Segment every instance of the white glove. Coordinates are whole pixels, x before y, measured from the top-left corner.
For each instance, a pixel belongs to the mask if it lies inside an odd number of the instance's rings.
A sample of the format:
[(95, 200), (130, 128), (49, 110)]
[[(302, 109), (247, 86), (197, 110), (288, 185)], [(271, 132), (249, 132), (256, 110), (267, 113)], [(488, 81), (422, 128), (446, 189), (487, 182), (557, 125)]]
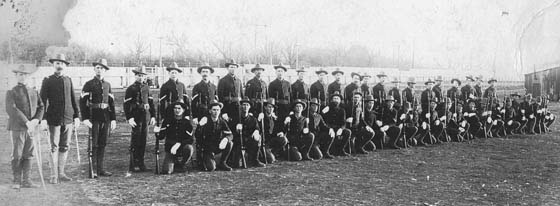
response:
[(512, 125), (513, 121), (514, 120), (509, 120), (507, 124), (510, 125)]
[(284, 120), (284, 124), (288, 125), (287, 124), (291, 121), (291, 118), (290, 117), (286, 117), (285, 122)]
[(192, 123), (194, 125), (198, 125), (198, 118), (193, 118)]
[(243, 125), (241, 124), (237, 124), (236, 126), (236, 130), (239, 131), (241, 131), (243, 129)]
[(439, 125), (440, 123), (439, 119), (438, 121), (437, 119), (435, 122), (435, 125)]
[(258, 142), (259, 140), (260, 142), (261, 136), (258, 130), (255, 130), (252, 135), (253, 139)]
[(469, 97), (470, 99), (474, 99), (475, 98), (473, 94), (470, 94)]
[(278, 118), (275, 113), (272, 113), (271, 115), (275, 121), (277, 118)]
[(540, 114), (542, 113), (542, 110), (538, 109), (540, 110), (537, 110), (537, 113)]
[(453, 118), (456, 118), (457, 117), (457, 113), (453, 113)]
[(295, 113), (292, 111), (290, 111), (289, 115), (293, 115)]
[(132, 127), (136, 127), (137, 125), (134, 120), (134, 118), (130, 118), (128, 121), (129, 125)]
[(305, 123), (308, 124), (309, 124), (310, 120), (309, 118), (305, 118)]
[(505, 109), (503, 109), (499, 111), (502, 113), (505, 113)]
[(491, 115), (492, 113), (492, 111), (488, 111), (488, 114)]
[(427, 129), (427, 123), (425, 122), (423, 122), (422, 125), (421, 125), (424, 130)]
[(335, 133), (333, 129), (331, 129), (333, 128), (329, 129), (329, 136), (333, 138), (335, 137)]
[(327, 113), (329, 111), (329, 107), (327, 105), (324, 109), (323, 107), (322, 113)]
[(386, 125), (382, 127), (379, 129), (383, 132), (385, 132), (390, 128), (388, 127), (390, 126)]
[(471, 113), (467, 116), (472, 117), (476, 115), (476, 113)]
[(263, 113), (259, 113), (258, 117), (258, 121), (262, 121), (264, 118), (264, 114)]
[(304, 128), (303, 131), (304, 134), (308, 134), (309, 132), (309, 128)]
[(486, 111), (482, 113), (482, 116), (487, 116), (488, 115), (488, 111), (487, 113)]
[(445, 121), (446, 120), (446, 116), (442, 116), (440, 119), (441, 121)]
[(74, 123), (74, 127), (79, 127), (80, 125), (80, 119), (78, 118), (74, 118), (74, 122), (72, 123)]
[(531, 120), (532, 119), (535, 117), (532, 113), (530, 116)]
[(468, 116), (468, 114), (469, 113), (465, 112), (464, 111), (463, 116)]
[(382, 121), (378, 120), (377, 119), (376, 123), (378, 126), (382, 126)]
[(403, 128), (403, 124), (401, 122), (401, 125), (400, 123), (398, 127), (401, 129)]
[(338, 136), (342, 135), (342, 130), (343, 129), (339, 128), (336, 133), (337, 137)]
[(491, 123), (492, 122), (492, 118), (490, 117), (487, 118), (487, 123)]
[(426, 113), (425, 117), (428, 118), (432, 117), (431, 116), (431, 113)]
[(497, 120), (493, 120), (493, 125), (497, 125)]
[(404, 115), (403, 113), (400, 118), (402, 120), (404, 120), (406, 117), (405, 113)]
[(366, 130), (369, 132), (373, 132), (373, 130), (370, 126), (366, 126)]
[(461, 133), (466, 131), (465, 130), (465, 129), (461, 127), (460, 126), (459, 130)]
[(467, 123), (464, 119), (461, 123), (462, 128), (463, 127), (466, 127), (466, 123)]
[(204, 126), (207, 122), (207, 117), (202, 117), (200, 121), (197, 123), (201, 126)]
[(171, 154), (175, 155), (177, 151), (181, 144), (179, 143), (175, 143), (171, 148), (170, 150)]
[(225, 113), (223, 114), (222, 115), (222, 119), (226, 120), (224, 121), (229, 121), (229, 116)]
[(112, 120), (111, 123), (110, 127), (111, 129), (112, 130), (116, 129), (116, 120)]
[(525, 115), (524, 117), (523, 115), (522, 120), (525, 121), (526, 119)]
[(284, 137), (284, 133), (282, 132), (280, 132), (276, 134), (278, 135), (276, 136), (280, 137)]
[(155, 126), (153, 130), (154, 133), (159, 133), (161, 129), (159, 126)]
[(521, 113), (523, 113), (524, 115), (525, 111), (524, 109), (523, 109), (521, 109)]
[(353, 117), (350, 117), (346, 119), (347, 124), (348, 123), (352, 123), (353, 119)]
[(496, 110), (500, 110), (502, 108), (500, 107), (496, 107)]
[(149, 125), (155, 125), (156, 122), (155, 117), (152, 117), (150, 120)]
[(144, 108), (146, 111), (149, 110), (150, 106), (149, 108), (149, 104), (144, 104)]

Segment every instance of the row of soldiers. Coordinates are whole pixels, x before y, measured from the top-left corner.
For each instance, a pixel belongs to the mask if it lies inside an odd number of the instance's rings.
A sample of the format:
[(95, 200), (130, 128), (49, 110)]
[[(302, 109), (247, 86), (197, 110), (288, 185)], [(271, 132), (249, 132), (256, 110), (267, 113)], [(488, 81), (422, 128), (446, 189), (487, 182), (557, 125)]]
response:
[[(501, 101), (497, 96), (494, 78), (487, 81), (490, 85), (483, 93), (471, 85), (476, 79), (468, 75), (466, 85), (459, 89), (461, 82), (458, 78), (451, 80), (452, 86), (444, 93), (441, 87), (442, 78), (427, 81), (418, 102), (415, 93), (416, 80), (409, 79), (406, 87), (401, 93), (395, 80), (395, 86), (386, 92), (385, 83), (387, 76), (383, 73), (378, 74), (378, 83), (370, 89), (368, 74), (351, 73), (352, 82), (343, 89), (341, 79), (345, 72), (337, 69), (331, 73), (336, 80), (328, 85), (325, 81), (328, 72), (321, 69), (315, 72), (319, 79), (309, 87), (304, 81), (305, 69), (297, 69), (298, 79), (293, 85), (283, 78), (288, 69), (281, 64), (274, 67), (277, 78), (268, 85), (260, 78), (264, 69), (257, 64), (251, 71), (255, 76), (244, 85), (240, 77), (236, 75), (239, 65), (233, 61), (225, 63), (229, 73), (220, 79), (217, 86), (208, 80), (215, 70), (207, 64), (196, 69), (203, 79), (193, 87), (192, 96), (187, 95), (186, 85), (177, 79), (182, 70), (174, 63), (167, 69), (170, 79), (160, 87), (158, 101), (154, 101), (146, 81), (145, 66), (134, 70), (136, 81), (127, 88), (123, 105), (126, 119), (131, 128), (130, 159), (129, 171), (136, 172), (146, 171), (144, 157), (149, 126), (154, 125), (154, 132), (158, 140), (165, 140), (164, 147), (165, 154), (163, 172), (185, 171), (188, 163), (196, 150), (198, 167), (206, 171), (221, 170), (250, 166), (262, 167), (275, 161), (279, 158), (292, 161), (321, 159), (352, 154), (365, 154), (378, 148), (404, 148), (414, 145), (427, 145), (447, 141), (460, 141), (483, 137), (498, 137), (513, 133), (545, 133), (556, 117), (547, 110), (548, 99), (525, 96), (523, 102), (516, 93)], [(109, 68), (106, 60), (102, 59), (93, 63), (95, 77), (84, 85), (78, 104), (74, 95), (71, 79), (62, 73), (69, 62), (60, 54), (49, 60), (56, 70), (54, 74), (44, 79), (40, 93), (25, 85), (25, 79), (32, 72), (25, 68), (14, 70), (18, 77), (18, 85), (7, 93), (6, 109), (10, 117), (9, 125), (14, 143), (12, 166), (14, 173), (14, 185), (34, 187), (29, 179), (30, 159), (34, 156), (33, 137), (39, 124), (48, 129), (50, 136), (51, 155), (50, 160), (51, 172), (50, 183), (56, 183), (72, 179), (63, 171), (72, 134), (81, 122), (90, 129), (89, 149), (92, 177), (113, 175), (104, 168), (105, 146), (112, 130), (116, 128), (115, 100), (109, 82), (104, 80), (104, 74)]]

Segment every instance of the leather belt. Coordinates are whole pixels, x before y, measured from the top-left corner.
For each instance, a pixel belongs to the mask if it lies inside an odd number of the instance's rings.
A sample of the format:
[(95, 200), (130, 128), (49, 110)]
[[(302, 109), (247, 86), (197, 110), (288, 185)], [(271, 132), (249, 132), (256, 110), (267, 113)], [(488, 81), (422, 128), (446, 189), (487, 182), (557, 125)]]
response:
[(90, 105), (92, 109), (104, 109), (108, 108), (109, 105), (106, 103), (94, 103)]

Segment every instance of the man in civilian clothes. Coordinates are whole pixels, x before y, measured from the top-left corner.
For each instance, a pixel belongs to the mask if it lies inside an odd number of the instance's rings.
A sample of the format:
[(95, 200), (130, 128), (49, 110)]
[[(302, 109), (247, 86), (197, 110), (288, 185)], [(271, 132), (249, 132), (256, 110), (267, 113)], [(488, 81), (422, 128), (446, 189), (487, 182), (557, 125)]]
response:
[(318, 80), (310, 86), (310, 94), (311, 98), (317, 98), (320, 104), (320, 109), (325, 107), (326, 105), (327, 107), (327, 90), (326, 77), (328, 74), (328, 72), (322, 69), (320, 69), (315, 72), (317, 74)]
[(31, 69), (22, 65), (13, 71), (17, 80), (17, 85), (7, 92), (5, 101), (6, 111), (9, 117), (8, 124), (8, 131), (11, 131), (12, 144), (13, 148), (11, 158), (12, 156), (11, 164), (13, 176), (14, 176), (12, 188), (17, 189), (21, 186), (27, 188), (34, 188), (39, 187), (31, 181), (30, 176), (32, 165), (32, 159), (34, 155), (34, 138), (31, 134), (35, 132), (39, 123), (43, 116), (44, 106), (38, 92), (33, 88), (26, 85), (27, 76), (32, 73)]
[(278, 108), (278, 117), (282, 120), (289, 115), (290, 111), (291, 93), (292, 93), (290, 83), (284, 79), (284, 75), (287, 70), (288, 69), (281, 64), (274, 67), (277, 75), (277, 78), (269, 84), (269, 97), (275, 98)]
[(67, 159), (69, 147), (72, 135), (73, 128), (80, 126), (79, 110), (79, 106), (76, 101), (74, 90), (71, 78), (62, 73), (69, 63), (62, 53), (56, 56), (48, 61), (54, 66), (55, 70), (54, 74), (48, 77), (43, 80), (40, 93), (42, 101), (47, 108), (44, 116), (47, 121), (40, 122), (45, 128), (47, 123), (50, 135), (51, 156), (50, 160), (51, 172), (51, 176), (49, 182), (56, 185), (59, 181), (70, 181), (73, 179), (65, 174), (65, 164)]
[(91, 129), (92, 147), (93, 161), (94, 174), (102, 176), (110, 176), (113, 174), (104, 170), (104, 156), (107, 140), (110, 135), (110, 131), (116, 128), (116, 118), (114, 101), (114, 97), (111, 91), (111, 87), (110, 83), (104, 80), (104, 74), (109, 68), (106, 59), (101, 59), (98, 61), (93, 63), (94, 67), (95, 77), (91, 80), (85, 83), (84, 88), (83, 86), (80, 102), (81, 113), (84, 125)]

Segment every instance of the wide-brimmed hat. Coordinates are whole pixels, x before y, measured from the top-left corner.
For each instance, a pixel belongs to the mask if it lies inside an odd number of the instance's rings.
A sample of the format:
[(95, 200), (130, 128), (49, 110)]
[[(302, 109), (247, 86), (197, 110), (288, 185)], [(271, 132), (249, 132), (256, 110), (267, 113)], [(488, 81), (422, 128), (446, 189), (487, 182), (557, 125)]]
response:
[(58, 54), (53, 58), (52, 58), (48, 60), (52, 65), (55, 61), (59, 61), (65, 63), (67, 65), (71, 64), (66, 60), (66, 58), (64, 54)]
[(318, 74), (323, 73), (325, 74), (328, 74), (328, 72), (322, 68), (321, 68), (314, 73)]
[(216, 100), (212, 100), (209, 105), (210, 105), (210, 108), (217, 105), (221, 108), (223, 108), (223, 104), (220, 102)]
[(335, 76), (338, 72), (339, 73), (343, 75), (344, 75), (344, 72), (342, 71), (338, 68), (336, 68), (332, 73), (331, 71), (331, 75)]
[(300, 99), (296, 99), (292, 105), (292, 109), (296, 107), (295, 106), (298, 104), (301, 104), (303, 106), (303, 110), (304, 110), (308, 107), (307, 106), (306, 102)]
[(342, 95), (337, 91), (334, 92), (334, 93), (330, 95), (329, 99), (332, 100), (333, 97), (337, 96), (341, 99), (343, 99)]
[(261, 65), (257, 63), (251, 70), (252, 74), (253, 73), (258, 70), (264, 71), (265, 69), (260, 66)]
[(144, 65), (140, 65), (142, 66), (139, 66), (133, 70), (131, 71), (135, 74), (138, 74), (147, 75), (146, 70)]
[(400, 79), (399, 81), (398, 77), (394, 77), (391, 82), (392, 83), (400, 83)]
[(241, 103), (239, 104), (248, 103), (250, 106), (251, 104), (250, 99), (247, 97), (242, 98), (239, 102)]
[(393, 101), (394, 103), (395, 99), (392, 95), (388, 95), (385, 99), (384, 101)]
[(358, 76), (361, 80), (362, 77), (361, 74), (360, 74), (356, 72), (352, 72), (350, 76), (353, 78), (354, 76)]
[(275, 108), (277, 108), (277, 105), (275, 103), (275, 99), (273, 98), (269, 98), (263, 102), (264, 106), (271, 105)]
[(482, 80), (483, 78), (483, 76), (481, 75), (479, 75), (475, 77), (477, 81), (478, 80)]
[(202, 73), (200, 72), (204, 69), (206, 69), (210, 70), (211, 73), (214, 73), (214, 69), (207, 63), (206, 63), (201, 66), (197, 68), (197, 72), (200, 73)]
[(275, 65), (274, 68), (275, 70), (279, 69), (283, 69), (286, 73), (287, 72), (287, 68), (281, 63), (279, 65)]
[(365, 72), (361, 75), (361, 80), (362, 80), (366, 77), (370, 77), (371, 79), (371, 75)]
[(467, 75), (466, 77), (466, 81), (467, 80), (475, 81), (475, 80), (472, 75)]
[(173, 108), (177, 105), (179, 105), (184, 109), (188, 108), (187, 107), (187, 104), (183, 103), (183, 102), (178, 101), (173, 103), (169, 106), (172, 108)]
[(234, 59), (230, 59), (230, 61), (225, 63), (225, 67), (227, 68), (232, 65), (237, 66), (235, 67), (239, 67), (239, 66), (235, 61)]
[(458, 79), (457, 78), (453, 78), (452, 80), (451, 78), (451, 83), (455, 82), (454, 81), (458, 83), (458, 86), (460, 86), (462, 82)]
[(297, 68), (296, 73), (305, 72), (306, 72), (306, 71), (304, 67), (302, 67), (298, 69)]
[(381, 71), (380, 73), (375, 76), (379, 77), (386, 77), (387, 76), (384, 71)]
[(356, 91), (352, 93), (352, 95), (356, 95), (357, 94), (363, 97), (363, 93), (360, 92), (360, 91)]
[(106, 59), (100, 59), (97, 61), (92, 63), (92, 64), (94, 67), (98, 65), (101, 66), (107, 70), (109, 70), (109, 67), (107, 66), (108, 64)]
[(509, 95), (512, 97), (520, 97), (522, 96), (518, 93), (520, 92), (515, 92)]
[(409, 77), (407, 81), (407, 84), (416, 84), (416, 82), (414, 77)]
[(364, 99), (365, 102), (374, 101), (376, 100), (374, 98), (373, 95), (366, 95)]
[(182, 70), (181, 70), (176, 62), (173, 62), (173, 63), (165, 69), (168, 71), (170, 71), (175, 70), (179, 72), (180, 73), (182, 73)]
[(310, 107), (312, 105), (316, 105), (320, 106), (320, 103), (318, 99), (316, 98), (312, 98), (309, 102)]
[(436, 82), (431, 79), (432, 78), (427, 78), (429, 79), (425, 82), (425, 86), (426, 85), (430, 83), (434, 83)]
[(443, 81), (443, 79), (441, 75), (438, 75), (435, 79), (436, 83), (438, 81)]
[(26, 66), (22, 64), (20, 65), (16, 68), (12, 70), (12, 72), (17, 73), (31, 74), (35, 72), (36, 70), (37, 72), (37, 69), (29, 66)]
[(497, 82), (497, 79), (496, 79), (492, 77), (492, 79), (491, 77), (488, 81), (488, 84), (491, 84), (493, 82)]

